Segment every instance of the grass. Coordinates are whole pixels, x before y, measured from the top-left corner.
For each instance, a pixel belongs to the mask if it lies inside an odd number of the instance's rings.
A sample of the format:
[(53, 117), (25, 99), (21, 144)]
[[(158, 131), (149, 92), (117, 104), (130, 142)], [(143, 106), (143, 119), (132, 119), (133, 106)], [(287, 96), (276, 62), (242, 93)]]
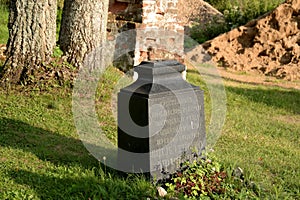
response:
[(110, 140), (110, 141), (116, 145), (117, 145), (117, 138), (116, 131), (117, 133), (116, 118), (116, 113), (112, 113), (112, 108), (117, 104), (113, 102), (112, 95), (113, 94), (117, 95), (116, 94), (115, 86), (118, 86), (119, 82), (119, 80), (123, 77), (123, 79), (122, 80), (127, 77), (122, 74), (118, 69), (112, 67), (108, 69), (110, 73), (105, 73), (101, 78), (99, 82), (98, 88), (99, 88), (96, 93), (96, 108), (98, 111), (98, 118), (101, 125), (103, 131)]
[[(146, 181), (142, 176), (123, 177), (114, 171), (102, 165), (90, 155), (79, 139), (73, 122), (71, 104), (71, 92), (64, 89), (57, 89), (47, 92), (27, 91), (5, 91), (0, 88), (0, 199), (136, 199), (157, 198), (155, 186)], [(233, 82), (225, 82), (227, 95), (227, 113), (225, 126), (212, 154), (229, 169), (239, 166), (244, 169), (246, 178), (253, 181), (259, 189), (256, 199), (300, 199), (300, 90), (244, 84)], [(111, 95), (122, 74), (111, 67), (100, 81), (96, 98), (96, 106), (99, 113), (99, 120), (103, 129), (111, 141), (116, 143), (116, 130), (115, 121), (111, 109)], [(206, 124), (209, 122), (210, 110), (209, 93), (205, 84), (195, 70), (190, 70), (188, 74), (188, 80), (195, 85), (200, 85), (205, 91)], [(8, 12), (1, 10), (0, 43), (6, 43), (8, 36), (7, 25)], [(234, 199), (241, 199), (250, 198), (246, 191), (242, 190)]]
[[(275, 87), (268, 87), (257, 85), (253, 85), (236, 83), (226, 86), (227, 98), (227, 112), (226, 123), (221, 137), (216, 145), (214, 154), (226, 165), (232, 165), (239, 166), (246, 170), (250, 179), (258, 183), (261, 188), (260, 198), (273, 199), (295, 199), (300, 198), (300, 182), (299, 184), (300, 173), (300, 91), (291, 89), (283, 89)], [(191, 76), (188, 79), (195, 84), (199, 85), (200, 81), (199, 77)]]
[[(73, 123), (71, 108), (71, 93), (62, 89), (57, 91), (49, 92), (34, 92), (0, 91), (0, 98), (0, 199), (7, 199), (138, 199), (155, 198), (155, 186), (147, 182), (143, 177), (137, 176), (126, 178), (103, 166), (88, 153), (79, 139)], [(262, 199), (298, 199), (300, 194), (300, 147), (300, 92), (295, 90), (236, 83), (236, 86), (226, 86), (228, 111), (223, 133), (215, 147), (213, 153), (221, 163), (228, 167), (241, 167), (245, 172), (245, 176), (255, 182), (260, 189), (257, 198)], [(97, 106), (99, 113), (100, 122), (107, 122), (103, 126), (112, 141), (116, 139), (116, 128), (110, 108), (110, 94), (122, 75), (113, 68), (110, 68), (102, 79), (97, 96)], [(206, 96), (208, 95), (205, 85), (195, 71), (189, 71), (188, 76), (189, 81), (204, 88)], [(243, 199), (247, 197), (247, 192), (242, 192), (234, 198)], [(207, 105), (210, 98), (205, 99)], [(209, 105), (205, 108), (209, 111)]]
[(60, 95), (48, 93), (34, 93), (36, 92), (23, 93), (13, 92), (8, 95), (3, 91), (1, 91), (0, 100), (1, 111), (0, 112), (0, 172), (1, 176), (0, 181), (0, 199), (101, 199), (138, 199), (153, 195), (154, 188), (146, 181), (141, 177), (124, 178), (104, 167), (101, 167), (98, 161), (91, 156), (89, 154), (79, 139), (73, 124), (71, 108), (71, 95), (63, 90)]
[(6, 44), (6, 43), (8, 39), (8, 30), (7, 26), (8, 20), (8, 10), (7, 6), (0, 4), (0, 44)]
[(300, 102), (300, 91), (275, 88), (269, 88), (257, 86), (242, 85), (235, 87), (227, 87), (228, 101), (228, 111), (227, 122), (223, 132), (224, 136), (220, 140), (216, 147), (216, 152), (222, 152), (223, 155), (221, 159), (226, 163), (231, 163), (233, 159), (237, 165), (242, 166), (247, 169), (253, 178), (260, 183), (262, 190), (262, 197), (273, 199), (296, 199), (300, 197), (299, 183), (300, 169)]

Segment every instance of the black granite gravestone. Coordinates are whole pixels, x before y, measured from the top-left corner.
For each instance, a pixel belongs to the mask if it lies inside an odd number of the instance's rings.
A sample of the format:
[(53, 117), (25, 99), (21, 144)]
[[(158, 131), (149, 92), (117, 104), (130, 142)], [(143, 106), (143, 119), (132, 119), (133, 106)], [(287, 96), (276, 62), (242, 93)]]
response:
[(175, 172), (183, 161), (193, 159), (203, 151), (205, 147), (206, 138), (205, 133), (204, 106), (203, 92), (199, 88), (188, 83), (182, 79), (181, 72), (185, 70), (185, 66), (176, 61), (158, 61), (154, 62), (144, 62), (134, 69), (138, 74), (138, 79), (132, 84), (122, 89), (118, 95), (118, 162), (119, 168), (127, 172), (150, 172), (151, 178), (158, 180), (166, 177), (170, 174)]

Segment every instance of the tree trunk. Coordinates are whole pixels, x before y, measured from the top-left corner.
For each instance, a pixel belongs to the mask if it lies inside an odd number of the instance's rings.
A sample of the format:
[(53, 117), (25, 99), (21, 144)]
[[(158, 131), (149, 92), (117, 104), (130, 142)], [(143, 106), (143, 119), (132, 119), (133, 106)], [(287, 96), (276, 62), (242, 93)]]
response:
[(9, 39), (7, 45), (7, 59), (5, 63), (4, 69), (1, 75), (2, 82), (7, 82), (15, 84), (18, 83), (33, 73), (43, 64), (49, 61), (56, 43), (56, 11), (57, 7), (56, 0), (10, 0), (10, 10), (8, 26), (9, 32)]
[(67, 57), (68, 58), (68, 62), (78, 67), (82, 64), (85, 57), (87, 53), (98, 47), (106, 38), (106, 30), (107, 22), (108, 6), (109, 0), (65, 0), (64, 5), (61, 28), (59, 36), (59, 43), (60, 47)]

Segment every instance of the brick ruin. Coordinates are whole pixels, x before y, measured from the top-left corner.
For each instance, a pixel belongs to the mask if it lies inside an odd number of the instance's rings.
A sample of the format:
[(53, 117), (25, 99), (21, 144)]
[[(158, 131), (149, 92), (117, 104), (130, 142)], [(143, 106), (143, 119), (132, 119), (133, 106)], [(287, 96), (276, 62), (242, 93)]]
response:
[[(108, 22), (107, 28), (108, 40), (117, 40), (116, 36), (121, 32), (130, 30), (134, 30), (135, 41), (130, 40), (130, 43), (134, 43), (135, 47), (133, 52), (130, 52), (117, 59), (115, 65), (121, 69), (126, 71), (131, 66), (137, 65), (144, 61), (164, 59), (175, 59), (182, 63), (184, 50), (183, 44), (184, 40), (184, 28), (178, 19), (178, 0), (110, 0)], [(117, 45), (123, 42), (125, 47), (129, 41), (120, 41)]]

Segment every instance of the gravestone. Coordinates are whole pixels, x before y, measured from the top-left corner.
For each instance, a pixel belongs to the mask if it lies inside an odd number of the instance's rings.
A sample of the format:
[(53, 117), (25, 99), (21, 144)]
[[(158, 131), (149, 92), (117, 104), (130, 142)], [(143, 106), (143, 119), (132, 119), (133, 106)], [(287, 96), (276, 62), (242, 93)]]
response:
[(139, 78), (132, 84), (120, 90), (118, 96), (118, 166), (126, 172), (145, 173), (149, 173), (152, 179), (159, 180), (167, 177), (178, 169), (181, 162), (187, 160), (193, 160), (203, 152), (206, 143), (204, 113), (204, 102), (203, 91), (198, 87), (192, 85), (183, 80), (181, 74), (185, 70), (185, 66), (178, 62), (173, 60), (167, 61), (143, 62), (135, 68)]

